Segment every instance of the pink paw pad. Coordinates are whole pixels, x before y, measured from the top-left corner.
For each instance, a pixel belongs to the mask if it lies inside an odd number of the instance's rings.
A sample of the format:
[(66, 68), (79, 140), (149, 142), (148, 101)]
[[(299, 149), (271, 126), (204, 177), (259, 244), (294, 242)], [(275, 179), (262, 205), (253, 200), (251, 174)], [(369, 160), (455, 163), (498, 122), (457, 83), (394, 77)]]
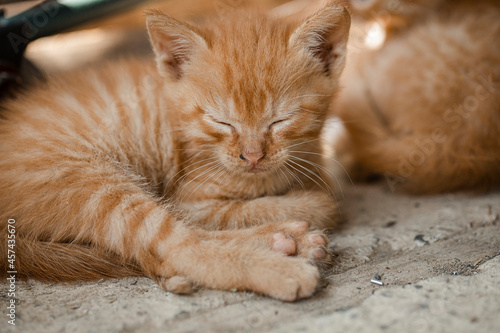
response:
[(326, 257), (327, 255), (326, 251), (322, 248), (317, 248), (310, 250), (309, 255), (310, 258), (317, 259), (322, 259)]
[(292, 255), (296, 253), (297, 247), (295, 241), (292, 240), (287, 238), (283, 233), (277, 233), (273, 235), (274, 244), (273, 242), (273, 250), (277, 252), (282, 253), (286, 255)]
[(326, 245), (326, 241), (325, 238), (320, 235), (310, 235), (309, 238), (309, 240), (312, 244), (324, 246)]

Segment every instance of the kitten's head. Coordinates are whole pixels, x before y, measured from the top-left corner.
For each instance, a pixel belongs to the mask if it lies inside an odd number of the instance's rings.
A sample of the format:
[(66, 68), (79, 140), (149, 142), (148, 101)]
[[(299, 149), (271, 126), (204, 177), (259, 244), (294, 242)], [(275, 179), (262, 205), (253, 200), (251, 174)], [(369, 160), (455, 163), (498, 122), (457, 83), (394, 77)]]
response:
[(222, 164), (229, 171), (241, 173), (267, 172), (282, 167), (291, 151), (303, 149), (303, 143), (316, 140), (320, 134), (331, 98), (337, 90), (338, 80), (344, 65), (350, 18), (348, 13), (343, 7), (327, 6), (299, 25), (254, 13), (242, 12), (210, 21), (210, 25), (198, 27), (177, 21), (157, 11), (147, 12), (147, 23), (159, 70), (164, 78), (170, 104), (175, 105), (168, 116), (175, 118), (188, 147), (203, 150)]

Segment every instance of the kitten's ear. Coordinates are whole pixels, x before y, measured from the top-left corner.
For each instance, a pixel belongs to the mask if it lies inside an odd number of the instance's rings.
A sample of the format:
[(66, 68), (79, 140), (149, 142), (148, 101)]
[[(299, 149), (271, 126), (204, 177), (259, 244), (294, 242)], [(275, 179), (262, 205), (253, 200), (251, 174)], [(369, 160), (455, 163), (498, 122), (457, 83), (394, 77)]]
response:
[(291, 36), (289, 42), (291, 48), (308, 52), (312, 56), (321, 61), (323, 71), (326, 75), (339, 76), (343, 69), (345, 62), (346, 51), (351, 21), (349, 12), (344, 7), (336, 5), (329, 5), (311, 16), (300, 26), (295, 31)]
[(145, 12), (147, 27), (150, 38), (156, 57), (157, 64), (161, 74), (176, 80), (180, 79), (183, 74), (183, 66), (189, 61), (196, 51), (208, 47), (206, 41), (201, 35), (197, 29), (185, 23), (182, 23), (159, 11), (155, 10), (149, 10)]

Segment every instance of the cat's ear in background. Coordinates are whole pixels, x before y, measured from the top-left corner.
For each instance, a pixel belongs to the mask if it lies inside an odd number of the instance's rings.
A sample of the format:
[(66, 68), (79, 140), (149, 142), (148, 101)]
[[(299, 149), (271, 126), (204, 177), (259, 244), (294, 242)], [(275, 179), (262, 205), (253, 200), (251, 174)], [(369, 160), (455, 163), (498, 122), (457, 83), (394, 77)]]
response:
[(344, 67), (351, 20), (350, 15), (345, 7), (334, 5), (330, 5), (320, 10), (308, 18), (305, 22), (300, 25), (290, 37), (289, 43), (291, 48), (301, 51), (305, 51), (314, 57), (321, 61), (323, 73), (337, 78), (341, 73)]
[(197, 50), (207, 47), (207, 43), (196, 28), (185, 23), (180, 22), (161, 12), (156, 10), (149, 10), (145, 12), (147, 27), (151, 43), (156, 56), (157, 64), (161, 74), (174, 80), (180, 79), (183, 74), (183, 66), (190, 61), (190, 59)]

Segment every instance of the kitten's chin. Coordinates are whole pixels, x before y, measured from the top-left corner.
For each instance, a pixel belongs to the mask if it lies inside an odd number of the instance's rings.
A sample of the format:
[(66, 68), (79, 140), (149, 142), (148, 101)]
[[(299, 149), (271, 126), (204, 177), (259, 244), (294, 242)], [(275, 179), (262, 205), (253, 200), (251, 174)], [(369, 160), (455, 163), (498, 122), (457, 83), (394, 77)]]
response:
[(279, 169), (283, 166), (281, 161), (274, 161), (270, 163), (265, 163), (259, 164), (255, 166), (247, 166), (246, 170), (245, 171), (249, 174), (257, 174), (261, 175), (270, 174), (274, 174)]
[(258, 174), (260, 175), (271, 172), (272, 170), (272, 168), (261, 166), (256, 166), (252, 167), (248, 167), (243, 170), (241, 170), (242, 172), (247, 174), (250, 175), (254, 175)]
[(242, 175), (246, 175), (250, 176), (257, 175), (263, 176), (262, 175), (270, 174), (276, 171), (276, 166), (272, 165), (259, 165), (261, 164), (254, 166), (246, 165), (248, 166), (241, 166), (241, 165), (228, 168), (228, 170), (232, 170), (233, 173), (236, 173)]
[(268, 169), (258, 168), (252, 168), (248, 170), (248, 172), (254, 174), (263, 173), (267, 171), (268, 171)]

